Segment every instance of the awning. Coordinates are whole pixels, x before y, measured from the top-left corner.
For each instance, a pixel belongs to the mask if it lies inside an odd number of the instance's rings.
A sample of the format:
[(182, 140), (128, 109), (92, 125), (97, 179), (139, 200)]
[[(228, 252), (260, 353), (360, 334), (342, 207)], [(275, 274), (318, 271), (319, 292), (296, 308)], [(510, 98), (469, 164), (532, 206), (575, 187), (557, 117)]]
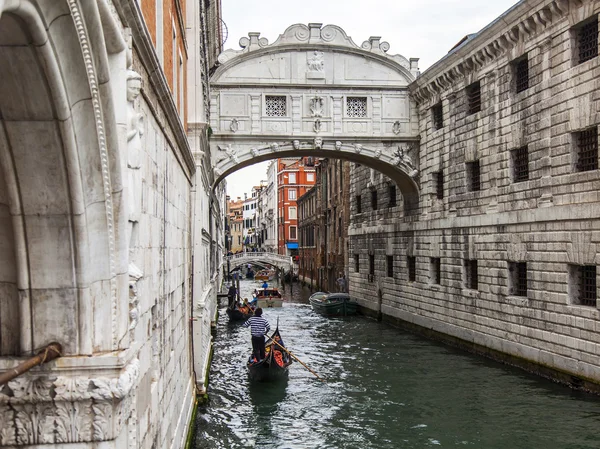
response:
[(289, 242), (286, 244), (288, 249), (298, 249), (298, 243), (296, 242)]

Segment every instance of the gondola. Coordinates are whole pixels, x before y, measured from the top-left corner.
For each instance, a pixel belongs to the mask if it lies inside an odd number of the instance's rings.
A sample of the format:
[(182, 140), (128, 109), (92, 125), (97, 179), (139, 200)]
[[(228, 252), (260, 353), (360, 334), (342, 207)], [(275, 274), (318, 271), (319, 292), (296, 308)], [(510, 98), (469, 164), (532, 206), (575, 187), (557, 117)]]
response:
[(247, 320), (254, 315), (253, 310), (247, 313), (241, 310), (237, 307), (236, 308), (235, 304), (233, 308), (227, 307), (226, 312), (229, 318), (229, 321), (245, 321)]
[(309, 299), (309, 301), (315, 311), (326, 316), (345, 316), (354, 315), (357, 313), (358, 303), (352, 300), (347, 293), (333, 293), (329, 294), (321, 292), (316, 292)]
[(265, 348), (266, 358), (261, 361), (256, 361), (252, 353), (247, 363), (250, 378), (255, 381), (264, 382), (285, 378), (288, 374), (288, 367), (292, 364), (292, 359), (289, 353), (273, 342), (276, 341), (285, 348), (285, 345), (281, 337), (278, 326), (266, 343)]

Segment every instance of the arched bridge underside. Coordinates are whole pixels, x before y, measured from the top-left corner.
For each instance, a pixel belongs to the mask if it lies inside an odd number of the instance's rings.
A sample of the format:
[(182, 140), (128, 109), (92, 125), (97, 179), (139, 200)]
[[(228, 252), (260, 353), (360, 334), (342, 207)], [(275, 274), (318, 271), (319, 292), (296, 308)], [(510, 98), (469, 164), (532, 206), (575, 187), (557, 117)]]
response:
[(267, 265), (291, 272), (293, 268), (293, 262), (291, 257), (274, 253), (262, 252), (244, 252), (242, 253), (234, 254), (226, 257), (226, 261), (229, 261), (231, 269), (246, 264), (254, 264), (262, 266)]
[(219, 56), (220, 65), (211, 77), (210, 111), (212, 136), (210, 140), (212, 163), (216, 176), (215, 186), (228, 175), (244, 167), (271, 159), (308, 156), (349, 160), (379, 171), (396, 183), (405, 200), (413, 204), (418, 201), (419, 185), (418, 171), (419, 151), (419, 135), (417, 111), (408, 87), (418, 74), (417, 59), (388, 54), (389, 44), (374, 35), (359, 46), (338, 26), (312, 23), (291, 25), (271, 44), (257, 32), (240, 39), (241, 50), (227, 50)]

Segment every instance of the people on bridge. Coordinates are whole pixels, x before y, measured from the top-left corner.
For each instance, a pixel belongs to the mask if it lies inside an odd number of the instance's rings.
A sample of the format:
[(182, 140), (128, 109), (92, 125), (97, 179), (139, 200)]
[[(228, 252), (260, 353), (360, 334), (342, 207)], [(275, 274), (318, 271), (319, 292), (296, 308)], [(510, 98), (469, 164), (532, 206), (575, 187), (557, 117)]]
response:
[(270, 324), (266, 319), (262, 317), (262, 310), (259, 306), (254, 312), (254, 316), (248, 319), (244, 324), (245, 327), (250, 327), (253, 352), (253, 357), (258, 361), (265, 359), (265, 336), (270, 330)]

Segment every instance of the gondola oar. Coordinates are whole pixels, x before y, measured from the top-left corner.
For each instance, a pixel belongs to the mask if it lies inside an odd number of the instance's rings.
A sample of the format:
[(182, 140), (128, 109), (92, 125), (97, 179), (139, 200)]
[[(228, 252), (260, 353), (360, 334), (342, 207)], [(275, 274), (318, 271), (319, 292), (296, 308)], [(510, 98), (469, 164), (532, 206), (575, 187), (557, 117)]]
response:
[(274, 340), (271, 341), (274, 343), (285, 351), (293, 358), (301, 364), (321, 381), (326, 381), (322, 378), (315, 372), (311, 369), (303, 362), (291, 352), (286, 348)]

